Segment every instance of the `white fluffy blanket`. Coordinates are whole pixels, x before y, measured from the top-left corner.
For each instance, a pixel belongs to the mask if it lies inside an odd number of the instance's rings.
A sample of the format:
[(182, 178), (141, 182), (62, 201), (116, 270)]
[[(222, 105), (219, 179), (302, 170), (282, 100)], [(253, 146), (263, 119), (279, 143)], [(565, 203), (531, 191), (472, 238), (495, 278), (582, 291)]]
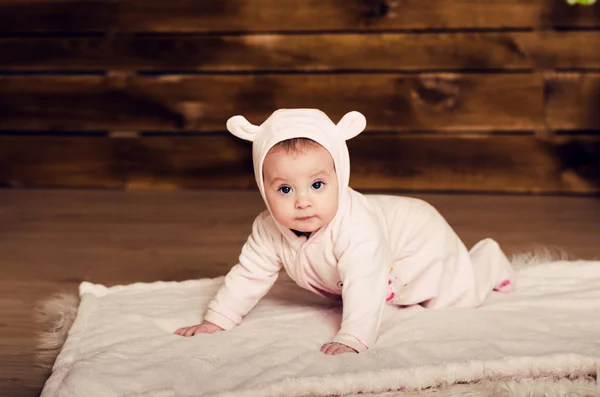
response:
[(498, 386), (498, 381), (507, 381), (504, 385), (530, 384), (528, 379), (587, 379), (584, 384), (587, 395), (600, 394), (600, 389), (595, 381), (600, 365), (600, 262), (568, 262), (562, 261), (521, 268), (516, 292), (512, 294), (493, 294), (481, 308), (435, 310), (387, 307), (379, 340), (367, 353), (327, 356), (319, 352), (319, 347), (337, 332), (342, 308), (298, 288), (289, 281), (281, 280), (235, 330), (185, 339), (171, 333), (180, 326), (198, 322), (209, 300), (222, 282), (222, 278), (172, 282), (160, 282), (109, 287), (85, 282), (80, 285), (81, 301), (76, 318), (41, 397), (182, 396), (322, 396), (428, 389), (445, 388), (449, 385), (468, 382)]

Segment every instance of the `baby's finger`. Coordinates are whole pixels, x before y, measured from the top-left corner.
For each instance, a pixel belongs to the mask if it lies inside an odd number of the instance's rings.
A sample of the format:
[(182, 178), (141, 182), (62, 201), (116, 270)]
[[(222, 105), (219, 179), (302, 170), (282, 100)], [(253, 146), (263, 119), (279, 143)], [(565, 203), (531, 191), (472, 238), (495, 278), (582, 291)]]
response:
[(192, 326), (190, 327), (189, 327), (184, 331), (183, 336), (189, 337), (194, 335), (195, 331), (197, 327), (196, 326)]
[(173, 333), (180, 336), (182, 336), (184, 331), (186, 328), (187, 327), (183, 327), (178, 329)]
[(325, 353), (329, 355), (333, 355), (335, 352), (337, 348), (337, 345), (332, 343), (332, 344), (329, 345)]
[(337, 355), (341, 354), (345, 352), (345, 346), (339, 345), (337, 345), (333, 350), (332, 355)]

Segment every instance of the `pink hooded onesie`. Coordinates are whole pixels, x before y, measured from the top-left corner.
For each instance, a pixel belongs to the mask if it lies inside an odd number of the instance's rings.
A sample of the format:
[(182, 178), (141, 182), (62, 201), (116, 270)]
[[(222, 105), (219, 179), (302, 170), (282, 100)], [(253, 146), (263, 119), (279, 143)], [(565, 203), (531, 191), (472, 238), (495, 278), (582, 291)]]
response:
[[(342, 298), (343, 314), (340, 330), (331, 341), (341, 343), (361, 352), (373, 345), (377, 338), (385, 302), (401, 306), (420, 304), (429, 308), (458, 307), (477, 307), (494, 289), (507, 291), (514, 287), (515, 275), (510, 263), (496, 242), (490, 239), (482, 240), (469, 251), (441, 215), (430, 205), (420, 199), (382, 195), (364, 195), (349, 188), (350, 164), (346, 141), (361, 133), (366, 126), (365, 116), (357, 112), (347, 113), (336, 126), (325, 113), (315, 109), (279, 109), (259, 126), (253, 125), (241, 116), (234, 116), (227, 121), (227, 129), (237, 137), (253, 142), (253, 159), (256, 182), (268, 208), (254, 220), (251, 234), (242, 249), (238, 262), (226, 276), (223, 285), (209, 304), (204, 319), (226, 329), (234, 328), (272, 287), (282, 267), (299, 286), (327, 298)], [(271, 216), (265, 197), (262, 172), (263, 162), (268, 152), (276, 143), (293, 138), (309, 138), (324, 147), (332, 156), (339, 183), (339, 204), (335, 218), (308, 238), (283, 227)]]

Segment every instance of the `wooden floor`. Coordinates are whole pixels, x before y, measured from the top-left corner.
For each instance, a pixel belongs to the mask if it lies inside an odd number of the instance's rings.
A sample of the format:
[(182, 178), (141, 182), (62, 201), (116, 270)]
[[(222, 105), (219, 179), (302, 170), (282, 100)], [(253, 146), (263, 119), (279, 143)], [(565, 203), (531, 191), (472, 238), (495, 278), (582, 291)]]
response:
[[(30, 397), (39, 395), (46, 376), (43, 370), (34, 367), (34, 340), (36, 329), (29, 317), (35, 301), (60, 291), (75, 293), (78, 284), (84, 280), (106, 284), (129, 283), (137, 281), (178, 280), (222, 275), (234, 264), (256, 214), (264, 208), (258, 193), (237, 191), (179, 192), (51, 191), (23, 190), (0, 190), (0, 396)], [(482, 237), (496, 238), (509, 254), (530, 249), (540, 245), (562, 248), (581, 259), (600, 258), (600, 198), (443, 195), (418, 195), (436, 205), (469, 247)]]

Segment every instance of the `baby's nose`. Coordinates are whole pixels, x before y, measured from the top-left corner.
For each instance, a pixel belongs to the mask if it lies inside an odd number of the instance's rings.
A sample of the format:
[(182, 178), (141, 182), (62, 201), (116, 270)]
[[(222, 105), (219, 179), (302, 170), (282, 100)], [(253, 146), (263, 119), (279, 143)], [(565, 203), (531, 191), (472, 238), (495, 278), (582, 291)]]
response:
[(308, 208), (310, 205), (310, 201), (305, 197), (299, 197), (296, 201), (296, 207), (297, 209), (301, 209)]

